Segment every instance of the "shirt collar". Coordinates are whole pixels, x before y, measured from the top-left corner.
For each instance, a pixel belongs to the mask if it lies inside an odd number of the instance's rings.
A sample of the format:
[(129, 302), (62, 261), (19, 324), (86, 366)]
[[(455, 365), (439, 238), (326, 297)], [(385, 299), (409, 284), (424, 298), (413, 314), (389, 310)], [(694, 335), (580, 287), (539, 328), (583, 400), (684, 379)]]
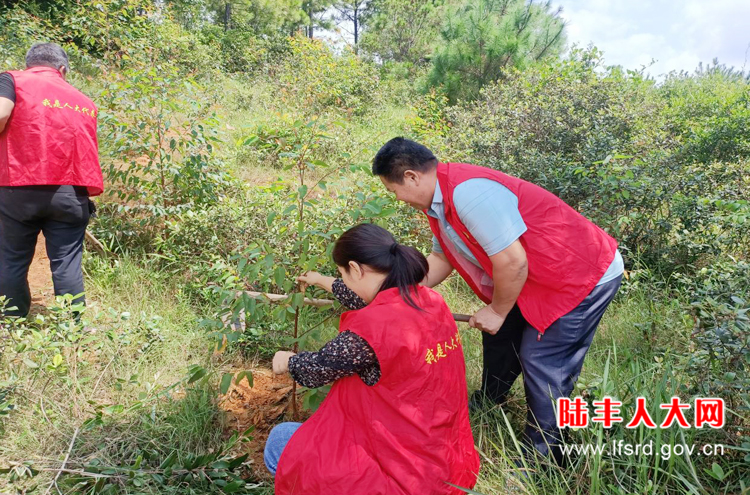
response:
[(435, 190), (433, 197), (432, 202), (433, 205), (438, 204), (442, 204), (443, 202), (443, 196), (441, 191), (440, 186), (438, 181), (436, 181)]
[(443, 196), (438, 182), (436, 180), (435, 190), (433, 196), (432, 202), (430, 208), (425, 211), (426, 214), (430, 216), (435, 218), (439, 218), (438, 211), (442, 210)]

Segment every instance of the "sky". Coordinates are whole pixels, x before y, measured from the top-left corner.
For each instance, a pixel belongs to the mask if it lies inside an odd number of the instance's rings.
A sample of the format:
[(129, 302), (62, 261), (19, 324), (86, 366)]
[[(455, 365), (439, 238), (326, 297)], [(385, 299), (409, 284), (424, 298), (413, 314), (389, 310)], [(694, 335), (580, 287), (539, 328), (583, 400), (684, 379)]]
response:
[(693, 71), (700, 62), (709, 63), (716, 57), (723, 64), (750, 72), (750, 0), (552, 0), (552, 8), (562, 7), (562, 16), (567, 22), (568, 43), (583, 46), (592, 43), (604, 52), (604, 60), (607, 65), (620, 65), (629, 69), (638, 69), (648, 65), (646, 72), (658, 79), (670, 71)]

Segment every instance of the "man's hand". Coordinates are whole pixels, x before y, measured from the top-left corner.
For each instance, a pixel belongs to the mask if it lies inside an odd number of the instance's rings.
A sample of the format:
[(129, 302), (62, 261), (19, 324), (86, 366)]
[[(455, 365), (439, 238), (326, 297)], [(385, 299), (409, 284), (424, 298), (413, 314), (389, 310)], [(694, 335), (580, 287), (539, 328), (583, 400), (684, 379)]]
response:
[(289, 360), (295, 353), (287, 351), (278, 351), (274, 356), (272, 363), (272, 369), (275, 374), (280, 374), (287, 373), (289, 370), (288, 366)]
[(502, 316), (495, 312), (490, 305), (487, 305), (472, 316), (469, 321), (469, 326), (476, 328), (491, 335), (496, 335), (505, 320), (505, 316)]
[(303, 284), (302, 289), (304, 290), (305, 287), (311, 285), (319, 287), (329, 292), (332, 292), (332, 285), (336, 278), (326, 276), (314, 271), (309, 271), (304, 274), (297, 277), (297, 282)]
[(12, 113), (15, 103), (8, 98), (0, 97), (0, 133), (3, 132), (10, 117)]

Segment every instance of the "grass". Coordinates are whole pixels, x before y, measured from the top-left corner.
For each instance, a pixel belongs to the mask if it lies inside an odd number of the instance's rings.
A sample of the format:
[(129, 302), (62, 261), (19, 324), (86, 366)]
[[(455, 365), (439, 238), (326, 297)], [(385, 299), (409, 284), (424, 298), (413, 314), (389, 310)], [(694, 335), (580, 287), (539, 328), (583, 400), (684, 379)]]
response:
[[(534, 482), (529, 482), (519, 479), (516, 463), (522, 460), (518, 443), (516, 422), (522, 414), (519, 402), (513, 402), (504, 410), (498, 408), (473, 419), (475, 425), (481, 425), (476, 433), (478, 447), (484, 455), (484, 467), (476, 490), (488, 494), (496, 493), (508, 484), (526, 493), (705, 493), (721, 487), (704, 471), (712, 465), (698, 457), (672, 455), (668, 458), (660, 458), (660, 453), (672, 452), (677, 444), (698, 445), (718, 440), (714, 434), (698, 435), (695, 430), (668, 429), (658, 430), (614, 428), (608, 431), (598, 427), (580, 430), (570, 434), (569, 443), (610, 446), (619, 441), (629, 444), (652, 444), (654, 456), (624, 456), (611, 453), (580, 455), (564, 470), (551, 466), (546, 461), (526, 462)], [(636, 396), (646, 396), (652, 416), (659, 417), (655, 404), (666, 403), (679, 390), (679, 382), (673, 380), (672, 370), (647, 365), (629, 354), (617, 355), (617, 347), (613, 346), (603, 369), (600, 397), (606, 394), (622, 399), (626, 405)]]
[[(220, 448), (224, 442), (221, 416), (216, 404), (217, 393), (208, 382), (198, 382), (193, 386), (184, 386), (188, 365), (219, 366), (219, 362), (210, 363), (210, 341), (205, 330), (199, 328), (196, 310), (186, 303), (175, 281), (165, 280), (127, 258), (111, 263), (90, 257), (86, 262), (88, 307), (84, 317), (88, 327), (82, 345), (76, 345), (65, 334), (36, 339), (36, 347), (17, 354), (9, 350), (0, 357), (0, 370), (13, 381), (15, 409), (4, 423), (4, 440), (0, 446), (0, 466), (30, 460), (42, 467), (59, 466), (73, 436), (78, 431), (68, 464), (77, 465), (94, 462), (104, 465), (122, 466), (132, 463), (146, 451), (155, 456), (175, 451), (181, 456), (196, 452), (207, 452)], [(58, 369), (25, 367), (22, 358), (44, 363), (45, 356), (60, 351), (65, 361)], [(101, 414), (101, 422), (87, 425), (85, 421), (96, 417)], [(47, 479), (44, 473), (37, 480)]]
[[(582, 445), (651, 444), (654, 455), (628, 456), (614, 452), (577, 456), (565, 470), (552, 465), (546, 459), (526, 460), (521, 452), (520, 441), (525, 423), (526, 409), (521, 377), (515, 384), (506, 405), (474, 413), (472, 417), (475, 439), (482, 463), (482, 470), (475, 491), (483, 494), (510, 493), (546, 494), (597, 493), (617, 494), (634, 493), (736, 493), (730, 486), (742, 486), (743, 451), (728, 447), (723, 456), (703, 455), (699, 450), (705, 445), (728, 444), (732, 441), (724, 431), (671, 428), (651, 430), (642, 427), (630, 430), (618, 425), (608, 431), (598, 426), (570, 432), (567, 442)], [(681, 302), (638, 288), (619, 295), (606, 312), (585, 362), (581, 376), (572, 395), (599, 399), (608, 395), (624, 402), (622, 415), (629, 420), (637, 397), (645, 397), (652, 417), (657, 421), (663, 416), (658, 406), (677, 395), (684, 397), (689, 379), (679, 371), (679, 357), (688, 352), (692, 321), (681, 312)], [(481, 337), (473, 330), (462, 328), (470, 391), (479, 386), (481, 373)], [(439, 289), (454, 312), (472, 313), (479, 306), (462, 282), (450, 279)], [(681, 445), (697, 445), (694, 455), (674, 455)], [(528, 480), (524, 472), (531, 473)]]

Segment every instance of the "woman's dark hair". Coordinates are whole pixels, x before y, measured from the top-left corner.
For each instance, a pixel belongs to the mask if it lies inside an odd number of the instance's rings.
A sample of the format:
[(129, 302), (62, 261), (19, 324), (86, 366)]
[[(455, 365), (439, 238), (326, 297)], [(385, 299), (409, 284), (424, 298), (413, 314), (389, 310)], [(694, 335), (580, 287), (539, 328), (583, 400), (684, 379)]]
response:
[(392, 139), (380, 148), (373, 161), (372, 170), (373, 175), (381, 176), (391, 183), (402, 184), (404, 179), (404, 171), (411, 170), (423, 172), (431, 170), (437, 166), (438, 160), (428, 148), (421, 144), (401, 137)]
[(379, 291), (397, 287), (403, 299), (412, 307), (420, 309), (412, 298), (411, 292), (416, 293), (416, 286), (424, 279), (428, 272), (429, 266), (426, 257), (415, 248), (397, 243), (392, 234), (385, 229), (373, 224), (360, 224), (348, 230), (339, 237), (334, 246), (332, 256), (335, 263), (348, 271), (350, 260), (368, 266), (379, 273), (388, 274)]

